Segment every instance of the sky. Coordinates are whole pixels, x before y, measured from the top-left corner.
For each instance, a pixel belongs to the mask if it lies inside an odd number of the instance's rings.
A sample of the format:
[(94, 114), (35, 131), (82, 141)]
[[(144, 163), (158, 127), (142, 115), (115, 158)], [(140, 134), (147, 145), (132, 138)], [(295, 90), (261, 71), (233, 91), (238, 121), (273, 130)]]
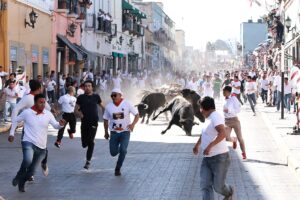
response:
[[(194, 46), (194, 48), (201, 49), (203, 50), (207, 41), (211, 41), (213, 42), (218, 39), (235, 41), (240, 41), (240, 24), (247, 21), (252, 18), (255, 21), (264, 14), (269, 13), (264, 5), (260, 7), (253, 3), (251, 8), (250, 5), (250, 0), (155, 0), (163, 3), (165, 12), (176, 22), (176, 29), (183, 29), (186, 34), (186, 46)], [(146, 1), (154, 1), (152, 0), (143, 0)], [(266, 0), (258, 0), (263, 2)]]

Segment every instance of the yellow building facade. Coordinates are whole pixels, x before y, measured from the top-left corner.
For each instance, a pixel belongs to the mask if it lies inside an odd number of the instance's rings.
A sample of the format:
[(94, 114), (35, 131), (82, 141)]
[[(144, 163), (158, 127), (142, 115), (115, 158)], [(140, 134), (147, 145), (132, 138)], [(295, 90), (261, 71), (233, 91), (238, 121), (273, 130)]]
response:
[[(50, 57), (51, 49), (52, 17), (50, 12), (36, 5), (32, 4), (27, 0), (7, 0), (6, 9), (2, 9), (0, 15), (0, 35), (1, 33), (0, 42), (0, 65), (2, 65), (7, 72), (15, 72), (19, 69), (25, 71), (29, 78), (36, 78), (37, 75), (42, 75), (46, 72), (49, 72), (51, 65), (52, 65)], [(35, 13), (37, 17), (33, 28), (30, 20), (30, 15), (31, 11)], [(26, 20), (30, 25), (24, 25)]]

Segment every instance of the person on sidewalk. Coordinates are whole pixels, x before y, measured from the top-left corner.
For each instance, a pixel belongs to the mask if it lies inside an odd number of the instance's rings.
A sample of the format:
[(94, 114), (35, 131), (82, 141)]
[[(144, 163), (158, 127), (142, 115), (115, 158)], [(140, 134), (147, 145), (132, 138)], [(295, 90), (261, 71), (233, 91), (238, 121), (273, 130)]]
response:
[(266, 74), (263, 74), (261, 81), (260, 79), (261, 91), (261, 96), (263, 103), (267, 103), (268, 96), (268, 92), (269, 82), (267, 79)]
[[(233, 142), (233, 149), (236, 149), (237, 145), (237, 140), (238, 139), (242, 153), (242, 158), (246, 160), (246, 157), (245, 144), (242, 136), (241, 125), (237, 115), (240, 111), (240, 103), (236, 97), (236, 96), (231, 95), (232, 88), (230, 86), (226, 86), (223, 90), (223, 95), (225, 98), (225, 103), (223, 107), (223, 110), (225, 119), (225, 123), (226, 127), (225, 127), (227, 135), (226, 140), (232, 142)], [(232, 130), (233, 128), (237, 137), (238, 138), (232, 137), (230, 135)]]
[[(34, 97), (37, 95), (42, 93), (42, 86), (40, 82), (36, 80), (30, 80), (29, 82), (30, 90), (31, 90), (29, 94), (24, 96), (19, 102), (13, 110), (11, 115), (12, 121), (14, 121), (19, 113), (23, 110), (29, 108), (31, 108), (34, 104)], [(46, 148), (46, 154), (44, 159), (42, 160), (41, 165), (44, 176), (48, 176), (49, 170), (49, 169), (47, 165), (48, 151)], [(46, 101), (45, 108), (45, 109), (54, 113), (56, 112), (55, 110), (51, 109), (51, 108), (47, 102)], [(26, 163), (22, 164), (20, 169), (18, 170), (21, 171), (26, 170), (25, 164)], [(18, 125), (13, 123), (11, 129), (16, 129), (17, 126)], [(30, 180), (34, 180), (32, 176), (30, 179)]]
[(247, 81), (245, 87), (246, 92), (248, 101), (249, 101), (251, 108), (254, 114), (255, 117), (256, 114), (255, 108), (256, 104), (256, 96), (257, 86), (255, 80), (252, 80), (254, 79), (250, 77), (252, 76), (248, 76), (247, 79)]
[(97, 130), (99, 118), (98, 111), (98, 104), (104, 111), (104, 105), (103, 107), (102, 101), (99, 95), (98, 94), (94, 94), (93, 90), (94, 86), (92, 81), (87, 79), (84, 83), (84, 89), (85, 93), (79, 96), (78, 96), (75, 108), (75, 114), (81, 118), (81, 137), (82, 147), (85, 148), (87, 147), (86, 160), (86, 162), (84, 166), (85, 169), (89, 169), (94, 149), (95, 142), (95, 138)]
[(48, 82), (47, 80), (46, 86), (48, 87), (46, 87), (48, 99), (49, 103), (54, 103), (55, 98), (56, 84), (56, 80), (55, 82), (54, 78), (50, 78)]
[(285, 108), (287, 109), (287, 113), (291, 114), (290, 113), (291, 104), (292, 92), (292, 85), (291, 81), (289, 81), (288, 77), (285, 77), (284, 80), (284, 100)]
[(228, 185), (225, 183), (228, 169), (230, 164), (230, 159), (229, 150), (225, 140), (226, 136), (225, 124), (223, 116), (219, 113), (216, 110), (214, 99), (210, 97), (204, 97), (200, 103), (201, 107), (201, 111), (207, 120), (206, 119), (202, 131), (202, 133), (199, 138), (193, 149), (194, 154), (197, 155), (199, 152), (199, 148), (200, 144), (204, 155), (201, 165), (200, 174), (200, 185), (203, 196), (203, 200), (209, 200), (214, 199), (214, 190), (218, 193), (224, 196), (226, 200), (232, 199), (233, 195), (233, 187)]
[(59, 104), (61, 105), (63, 114), (62, 117), (66, 122), (66, 125), (58, 131), (58, 134), (56, 142), (53, 144), (58, 148), (62, 147), (61, 146), (61, 141), (63, 137), (64, 131), (67, 124), (68, 123), (69, 123), (70, 129), (67, 130), (69, 134), (69, 138), (72, 139), (73, 139), (73, 134), (75, 134), (76, 130), (76, 118), (74, 112), (75, 107), (76, 103), (75, 93), (75, 89), (73, 86), (69, 86), (67, 89), (67, 94), (60, 97), (58, 101)]
[[(15, 108), (17, 101), (17, 100), (19, 96), (19, 90), (17, 86), (16, 85), (16, 81), (14, 80), (15, 81), (10, 81), (8, 87), (4, 89), (4, 93), (2, 93), (2, 95), (4, 94), (6, 95), (6, 99), (4, 115), (4, 121), (6, 122), (8, 121), (9, 113), (12, 113), (12, 110)], [(11, 112), (9, 112), (10, 110)]]
[[(115, 170), (115, 176), (121, 176), (121, 168), (127, 153), (127, 149), (129, 142), (130, 138), (130, 134), (134, 129), (135, 126), (139, 119), (139, 115), (137, 109), (133, 106), (127, 101), (123, 99), (121, 90), (117, 88), (113, 89), (111, 94), (112, 102), (107, 105), (103, 117), (104, 121), (105, 139), (109, 140), (110, 152), (113, 157), (119, 155)], [(131, 124), (130, 117), (130, 113), (136, 116)], [(109, 136), (108, 127), (110, 130), (110, 134)]]
[(46, 154), (46, 150), (48, 129), (48, 125), (51, 124), (54, 128), (58, 129), (65, 125), (64, 119), (57, 123), (52, 113), (45, 109), (46, 99), (43, 94), (39, 94), (34, 96), (34, 106), (23, 111), (20, 115), (15, 118), (13, 122), (13, 126), (10, 131), (10, 134), (8, 138), (9, 143), (14, 141), (14, 136), (17, 123), (24, 122), (24, 134), (22, 138), (22, 142), (23, 160), (21, 166), (22, 171), (18, 171), (17, 175), (15, 177), (12, 182), (13, 186), (18, 186), (19, 192), (25, 192), (25, 184), (28, 179), (33, 176), (38, 164)]

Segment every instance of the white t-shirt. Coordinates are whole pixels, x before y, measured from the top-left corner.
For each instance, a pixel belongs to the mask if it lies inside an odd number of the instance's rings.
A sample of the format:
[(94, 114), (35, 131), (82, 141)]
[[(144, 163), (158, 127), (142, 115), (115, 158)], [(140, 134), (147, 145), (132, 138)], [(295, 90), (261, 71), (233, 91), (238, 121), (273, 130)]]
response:
[(268, 90), (268, 86), (269, 82), (267, 79), (262, 79), (260, 80), (261, 88), (264, 90)]
[(116, 88), (121, 89), (121, 82), (122, 82), (121, 78), (117, 77), (118, 78), (114, 78), (112, 79), (113, 83), (113, 88)]
[[(216, 111), (212, 112), (210, 115), (205, 121), (202, 131), (201, 144), (201, 148), (203, 152), (211, 142), (214, 141), (218, 134), (217, 129), (216, 131), (215, 127), (223, 124), (224, 125), (225, 123), (224, 118), (221, 114)], [(210, 157), (225, 153), (229, 151), (225, 138), (223, 140), (211, 148), (209, 155), (205, 155), (204, 157)]]
[(257, 90), (257, 86), (256, 82), (252, 81), (250, 82), (246, 82), (245, 88), (246, 94), (252, 94), (256, 92)]
[(241, 87), (241, 82), (239, 81), (233, 81), (231, 82), (232, 88), (232, 93), (236, 94), (240, 94), (240, 89), (236, 89), (235, 87)]
[(194, 91), (198, 92), (198, 87), (199, 85), (197, 81), (193, 82), (194, 81), (190, 81), (188, 84), (187, 88)]
[(4, 93), (6, 94), (6, 101), (12, 103), (16, 103), (17, 97), (15, 97), (19, 95), (19, 91), (17, 86), (16, 86), (12, 89), (11, 89), (8, 87), (4, 89)]
[(203, 95), (206, 96), (213, 97), (213, 84), (210, 82), (205, 81), (202, 86), (203, 90)]
[(232, 118), (237, 117), (237, 115), (240, 111), (240, 107), (241, 107), (240, 103), (237, 98), (238, 97), (232, 96), (230, 97), (228, 98), (230, 99), (226, 99), (224, 104), (223, 109), (228, 109), (228, 113), (224, 112), (224, 117), (227, 118)]
[(47, 87), (47, 91), (53, 91), (55, 89), (56, 83), (54, 80), (50, 80), (48, 83)]
[(274, 85), (277, 91), (281, 92), (281, 84), (282, 80), (281, 82), (281, 77), (282, 76), (278, 75), (276, 77), (275, 75), (274, 81)]
[(75, 97), (68, 94), (61, 96), (58, 101), (59, 105), (60, 103), (62, 107), (62, 111), (65, 113), (73, 113), (75, 108), (76, 103), (76, 99)]
[(14, 136), (16, 125), (21, 122), (24, 121), (24, 135), (21, 141), (25, 141), (33, 143), (36, 146), (42, 149), (45, 149), (47, 144), (48, 125), (51, 124), (55, 129), (59, 129), (62, 128), (56, 120), (51, 112), (45, 109), (43, 113), (39, 114), (35, 111), (30, 108), (29, 108), (25, 110), (18, 116), (13, 120), (13, 125), (11, 130), (10, 131), (10, 136)]
[(125, 100), (123, 100), (119, 106), (117, 106), (113, 103), (112, 102), (108, 104), (105, 108), (105, 113), (104, 111), (103, 119), (108, 120), (109, 122), (109, 127), (110, 131), (120, 132), (129, 131), (130, 131), (127, 126), (131, 124), (130, 115), (130, 113), (134, 115), (134, 116), (138, 114), (138, 113), (137, 109), (128, 102)]
[(288, 84), (284, 83), (284, 94), (291, 94), (292, 92), (292, 85), (290, 81), (288, 81)]

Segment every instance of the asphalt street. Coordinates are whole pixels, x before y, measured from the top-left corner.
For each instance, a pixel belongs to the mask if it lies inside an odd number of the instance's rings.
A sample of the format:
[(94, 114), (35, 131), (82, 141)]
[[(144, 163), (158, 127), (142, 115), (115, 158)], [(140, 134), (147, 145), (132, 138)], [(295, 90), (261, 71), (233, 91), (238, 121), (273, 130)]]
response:
[[(17, 135), (15, 142), (11, 144), (7, 142), (7, 134), (0, 134), (0, 195), (7, 200), (58, 200), (63, 199), (86, 200), (126, 200), (201, 199), (200, 182), (200, 170), (201, 156), (192, 155), (192, 149), (199, 136), (201, 125), (194, 127), (192, 137), (185, 136), (184, 132), (179, 128), (174, 126), (164, 136), (159, 133), (168, 125), (163, 115), (156, 121), (150, 121), (150, 125), (138, 124), (135, 130), (132, 134), (127, 156), (122, 169), (122, 177), (114, 177), (114, 169), (117, 158), (112, 158), (109, 154), (108, 142), (104, 138), (103, 124), (99, 123), (94, 155), (91, 167), (88, 171), (83, 169), (85, 158), (85, 151), (81, 146), (79, 130), (81, 124), (76, 125), (78, 131), (73, 140), (69, 139), (66, 134), (60, 150), (53, 146), (57, 133), (54, 129), (50, 128), (48, 140), (49, 158), (49, 166), (50, 172), (48, 177), (44, 177), (39, 166), (33, 183), (26, 185), (26, 193), (19, 193), (17, 188), (11, 185), (11, 181), (20, 166), (22, 155), (20, 143), (20, 131)], [(259, 111), (257, 116), (253, 116), (247, 104), (242, 109), (240, 119), (246, 144), (248, 160), (242, 161), (240, 149), (234, 150), (230, 147), (231, 163), (227, 179), (228, 183), (234, 186), (235, 190), (234, 199), (239, 200), (275, 200), (291, 200), (298, 199), (300, 195), (300, 184), (296, 177), (286, 166), (286, 160), (281, 159), (279, 150), (270, 134), (268, 129), (261, 117)], [(222, 199), (219, 195), (215, 199)]]

